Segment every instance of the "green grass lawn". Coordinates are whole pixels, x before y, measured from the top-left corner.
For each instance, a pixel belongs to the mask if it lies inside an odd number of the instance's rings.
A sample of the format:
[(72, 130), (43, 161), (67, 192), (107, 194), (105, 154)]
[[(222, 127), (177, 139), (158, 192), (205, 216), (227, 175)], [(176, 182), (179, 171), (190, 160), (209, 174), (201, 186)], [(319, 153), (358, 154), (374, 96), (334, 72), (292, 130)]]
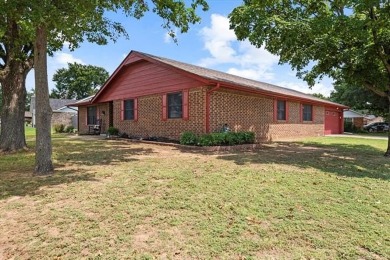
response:
[(356, 134), (356, 135), (364, 137), (366, 136), (375, 137), (388, 137), (388, 132), (375, 132), (373, 133), (362, 133)]
[(36, 129), (32, 127), (28, 126), (27, 127), (26, 125), (25, 130), (26, 139), (34, 138), (35, 136), (35, 131)]
[(315, 138), (296, 143), (282, 143), (270, 144), (255, 152), (217, 153), (188, 152), (172, 147), (85, 138), (81, 139), (61, 134), (53, 134), (53, 154), (56, 170), (52, 177), (32, 177), (34, 165), (33, 142), (29, 141), (30, 151), (0, 156), (0, 259), (85, 258), (121, 259), (126, 258), (144, 259), (163, 258), (187, 259), (191, 258), (210, 259), (292, 259), (297, 258), (338, 259), (390, 259), (390, 159), (382, 157), (387, 141), (355, 138)]

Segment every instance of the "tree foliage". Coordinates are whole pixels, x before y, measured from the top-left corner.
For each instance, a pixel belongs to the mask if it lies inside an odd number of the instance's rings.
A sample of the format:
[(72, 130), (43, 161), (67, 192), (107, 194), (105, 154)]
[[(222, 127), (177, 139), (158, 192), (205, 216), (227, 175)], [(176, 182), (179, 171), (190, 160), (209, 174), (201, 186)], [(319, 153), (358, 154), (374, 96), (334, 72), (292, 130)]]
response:
[(388, 98), (377, 95), (371, 91), (361, 86), (355, 86), (340, 82), (334, 84), (334, 89), (330, 96), (331, 101), (340, 103), (344, 104), (348, 106), (354, 110), (363, 110), (376, 115), (386, 117), (388, 116), (388, 111), (389, 103)]
[[(87, 41), (105, 45), (110, 40), (114, 41), (120, 36), (128, 36), (122, 24), (107, 18), (106, 13), (121, 11), (125, 15), (140, 19), (149, 9), (163, 19), (163, 27), (170, 31), (170, 35), (174, 37), (174, 29), (178, 28), (180, 32), (185, 32), (189, 29), (189, 25), (200, 21), (200, 17), (196, 14), (196, 10), (199, 6), (205, 11), (208, 7), (205, 0), (193, 0), (188, 7), (185, 1), (173, 0), (153, 0), (149, 1), (137, 0), (114, 0), (100, 1), (92, 0), (78, 1), (74, 0), (64, 1), (32, 0), (28, 1), (21, 0), (3, 1), (0, 11), (1, 18), (8, 18), (0, 21), (0, 39), (6, 38), (11, 45), (17, 45), (17, 50), (22, 50), (24, 45), (29, 46), (31, 51), (33, 46), (33, 57), (35, 73), (37, 133), (36, 144), (36, 173), (47, 173), (52, 170), (51, 155), (50, 124), (51, 112), (48, 103), (47, 66), (46, 55), (62, 48), (64, 42), (68, 42), (70, 50), (78, 47), (81, 42)], [(6, 54), (6, 59), (12, 63), (17, 60), (22, 61), (31, 61), (32, 55), (27, 58), (21, 55), (17, 57)], [(11, 87), (6, 97), (23, 95), (23, 101), (25, 97), (25, 88), (23, 84), (23, 93), (13, 93)], [(8, 33), (10, 26), (16, 28), (16, 33)], [(0, 55), (3, 55), (6, 51), (3, 44), (0, 49)], [(12, 73), (19, 73), (17, 68), (11, 69)], [(13, 19), (11, 24), (7, 23), (9, 16)], [(24, 109), (24, 104), (18, 106)]]
[(95, 94), (108, 78), (109, 74), (104, 68), (96, 66), (79, 64), (77, 63), (68, 63), (68, 68), (62, 68), (56, 71), (53, 77), (53, 80), (56, 84), (50, 96), (53, 98), (72, 99), (81, 99)]
[[(348, 0), (338, 1), (320, 0), (316, 1), (308, 0), (289, 1), (285, 0), (244, 0), (243, 4), (233, 10), (229, 17), (231, 26), (240, 40), (248, 39), (253, 45), (260, 47), (264, 45), (267, 50), (280, 57), (280, 63), (289, 63), (297, 72), (297, 76), (302, 78), (312, 86), (316, 81), (326, 75), (352, 86), (362, 86), (380, 96), (390, 99), (390, 1), (386, 0)], [(390, 135), (386, 155), (390, 156)]]

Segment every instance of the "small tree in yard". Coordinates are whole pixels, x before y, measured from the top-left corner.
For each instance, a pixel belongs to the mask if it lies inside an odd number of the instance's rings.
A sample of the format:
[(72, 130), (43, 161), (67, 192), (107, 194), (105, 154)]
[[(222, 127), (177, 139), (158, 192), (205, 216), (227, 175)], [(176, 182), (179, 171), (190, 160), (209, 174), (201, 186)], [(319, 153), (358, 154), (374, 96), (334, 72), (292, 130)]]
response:
[[(260, 47), (264, 44), (266, 49), (280, 57), (280, 63), (288, 63), (298, 71), (297, 76), (302, 78), (312, 86), (317, 79), (327, 75), (338, 81), (343, 82), (351, 86), (362, 86), (379, 96), (390, 100), (390, 0), (375, 0), (371, 1), (359, 0), (332, 1), (324, 0), (314, 1), (310, 0), (290, 1), (268, 0), (270, 1), (245, 0), (242, 5), (234, 9), (230, 16), (231, 27), (240, 40), (247, 39), (255, 46)], [(390, 131), (387, 150), (384, 156), (390, 156)], [(390, 111), (390, 101), (386, 110)]]
[[(24, 44), (33, 42), (33, 53), (35, 76), (36, 100), (36, 155), (35, 170), (38, 175), (52, 172), (53, 166), (51, 159), (51, 139), (50, 132), (51, 110), (49, 104), (49, 97), (47, 75), (47, 54), (55, 50), (61, 49), (64, 42), (69, 42), (71, 49), (78, 47), (79, 43), (86, 40), (100, 44), (106, 44), (109, 40), (113, 40), (122, 35), (127, 36), (126, 31), (120, 23), (114, 22), (105, 17), (104, 12), (121, 10), (127, 16), (132, 16), (136, 18), (141, 18), (145, 12), (149, 10), (148, 3), (142, 0), (134, 1), (117, 0), (99, 1), (92, 0), (78, 1), (60, 1), (38, 0), (21, 1), (8, 1), (16, 14), (15, 24), (25, 24), (26, 28), (17, 35), (10, 35), (10, 40)], [(200, 18), (195, 13), (197, 7), (202, 6), (205, 11), (208, 7), (205, 0), (193, 0), (189, 8), (184, 2), (175, 0), (151, 0), (154, 7), (152, 11), (165, 20), (163, 26), (174, 36), (172, 27), (179, 28), (181, 32), (186, 32), (189, 28), (189, 24), (199, 22)]]

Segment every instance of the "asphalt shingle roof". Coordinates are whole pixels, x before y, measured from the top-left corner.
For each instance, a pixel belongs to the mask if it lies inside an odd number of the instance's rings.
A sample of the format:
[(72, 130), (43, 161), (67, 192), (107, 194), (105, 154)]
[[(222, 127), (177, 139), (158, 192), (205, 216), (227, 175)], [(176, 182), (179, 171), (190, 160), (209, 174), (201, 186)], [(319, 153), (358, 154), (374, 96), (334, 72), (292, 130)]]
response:
[(145, 56), (176, 68), (204, 78), (210, 80), (223, 83), (229, 84), (236, 85), (256, 90), (260, 90), (274, 94), (278, 94), (296, 97), (317, 102), (326, 103), (335, 106), (345, 106), (340, 104), (318, 98), (311, 95), (287, 88), (278, 86), (271, 84), (263, 82), (257, 81), (226, 73), (219, 71), (198, 66), (174, 60), (166, 58), (160, 57), (145, 53), (134, 51), (132, 52)]
[[(67, 105), (75, 102), (75, 100), (69, 99), (54, 99), (50, 98), (49, 101), (50, 106), (53, 111), (63, 107)], [(35, 96), (33, 96), (32, 98), (31, 96), (30, 108), (30, 112), (33, 112), (33, 109), (35, 109)]]

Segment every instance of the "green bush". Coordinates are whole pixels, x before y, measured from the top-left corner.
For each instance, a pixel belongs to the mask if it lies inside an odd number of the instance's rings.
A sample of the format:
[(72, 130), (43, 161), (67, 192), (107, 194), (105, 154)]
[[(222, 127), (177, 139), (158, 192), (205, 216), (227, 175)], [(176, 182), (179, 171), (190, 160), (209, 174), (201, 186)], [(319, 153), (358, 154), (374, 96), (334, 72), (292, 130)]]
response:
[(180, 137), (180, 144), (187, 145), (211, 146), (237, 145), (238, 144), (249, 144), (255, 142), (255, 136), (254, 132), (220, 132), (200, 135), (199, 137), (191, 132), (183, 132)]
[(65, 132), (68, 133), (73, 133), (75, 128), (72, 126), (68, 126), (65, 128)]
[(226, 139), (228, 133), (211, 133), (212, 145), (216, 146), (219, 145), (225, 145), (227, 144)]
[(65, 128), (64, 124), (56, 124), (55, 123), (54, 128), (55, 133), (63, 133)]
[(247, 144), (254, 143), (255, 139), (255, 134), (252, 132), (220, 132), (216, 133), (204, 134), (198, 137), (194, 133), (190, 132), (186, 132), (181, 135), (180, 142), (181, 144), (188, 145), (211, 146), (237, 145), (238, 144)]
[(118, 135), (119, 134), (119, 130), (117, 128), (113, 127), (109, 127), (107, 132), (108, 132), (109, 135)]
[(247, 144), (254, 143), (255, 141), (255, 133), (253, 132), (240, 132), (236, 133), (240, 135), (239, 136), (238, 139), (240, 143)]
[(194, 133), (190, 132), (185, 132), (181, 134), (180, 139), (180, 144), (185, 145), (196, 145), (198, 142), (198, 138)]
[(214, 144), (214, 140), (212, 135), (210, 134), (205, 134), (200, 136), (198, 141), (198, 145), (203, 146), (213, 146)]

